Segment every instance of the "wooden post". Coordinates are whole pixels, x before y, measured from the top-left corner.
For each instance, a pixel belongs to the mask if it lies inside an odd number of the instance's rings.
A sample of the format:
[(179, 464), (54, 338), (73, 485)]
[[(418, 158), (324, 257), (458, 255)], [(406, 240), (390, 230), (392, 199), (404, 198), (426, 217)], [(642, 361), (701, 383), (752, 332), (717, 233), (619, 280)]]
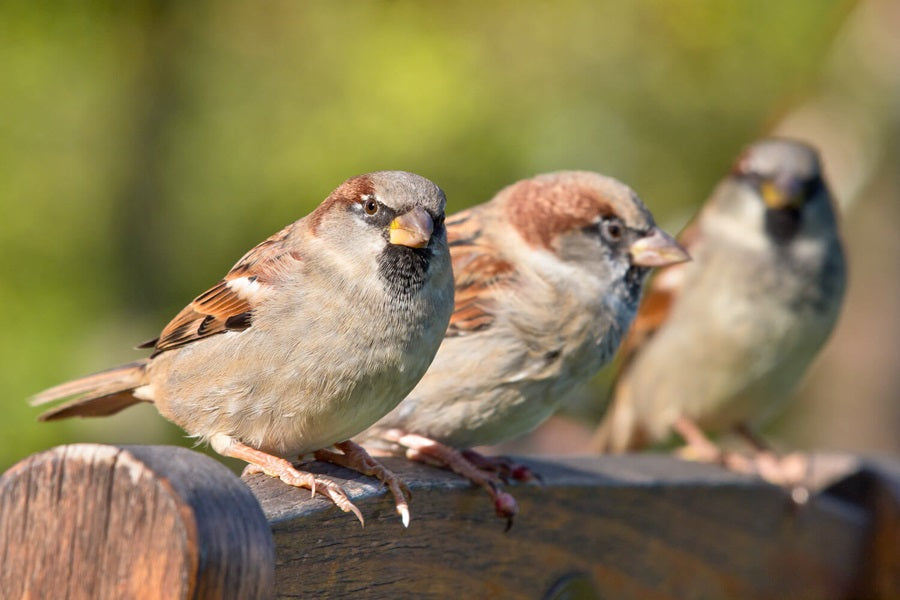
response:
[(266, 599), (273, 596), (274, 550), (270, 530), (257, 502), (238, 478), (219, 462), (195, 452), (175, 447), (133, 446), (116, 447), (91, 444), (77, 444), (55, 448), (29, 457), (11, 468), (0, 480), (0, 597), (5, 599), (190, 598)]
[(521, 510), (508, 533), (484, 493), (451, 473), (391, 458), (384, 462), (407, 480), (413, 492), (411, 526), (403, 529), (389, 496), (376, 481), (339, 467), (313, 462), (304, 467), (339, 479), (366, 517), (366, 528), (327, 501), (263, 475), (249, 476), (245, 482), (255, 496), (219, 462), (180, 448), (76, 445), (53, 449), (22, 461), (0, 478), (0, 596), (4, 598), (258, 598), (274, 597), (435, 598), (874, 598), (900, 598), (900, 468), (896, 463), (864, 461), (848, 455), (816, 457), (817, 491), (806, 505), (796, 506), (782, 489), (711, 466), (694, 464), (656, 455), (524, 461), (545, 479), (542, 485), (510, 485)]

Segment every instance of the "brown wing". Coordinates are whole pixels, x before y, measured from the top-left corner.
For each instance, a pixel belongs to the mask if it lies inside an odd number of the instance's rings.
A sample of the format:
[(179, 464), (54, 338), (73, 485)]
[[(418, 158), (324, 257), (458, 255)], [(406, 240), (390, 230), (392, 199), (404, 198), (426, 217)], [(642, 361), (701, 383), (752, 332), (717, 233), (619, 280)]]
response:
[[(634, 357), (665, 322), (682, 288), (685, 269), (689, 263), (679, 263), (657, 270), (652, 276), (643, 295), (637, 314), (619, 350), (619, 363), (617, 371), (617, 378), (621, 376), (627, 369)], [(687, 225), (678, 236), (679, 243), (690, 253), (696, 245), (699, 229), (696, 219)]]
[(254, 306), (269, 292), (271, 285), (291, 262), (302, 258), (287, 247), (286, 239), (294, 223), (256, 246), (243, 256), (220, 282), (196, 298), (177, 315), (163, 330), (159, 338), (145, 343), (139, 347), (155, 347), (154, 356), (167, 350), (181, 346), (196, 340), (227, 331), (237, 331), (249, 328), (252, 324)]
[(447, 234), (455, 281), (455, 306), (445, 337), (462, 336), (489, 328), (494, 321), (495, 291), (512, 278), (512, 265), (501, 258), (495, 246), (482, 236), (482, 225), (480, 213), (477, 209), (470, 209), (450, 217), (447, 222)]

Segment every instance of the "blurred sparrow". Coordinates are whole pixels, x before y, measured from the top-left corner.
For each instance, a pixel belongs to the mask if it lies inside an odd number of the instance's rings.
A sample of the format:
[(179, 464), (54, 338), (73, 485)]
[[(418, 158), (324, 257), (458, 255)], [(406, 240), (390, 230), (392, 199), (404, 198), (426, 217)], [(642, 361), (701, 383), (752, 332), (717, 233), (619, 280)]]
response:
[[(140, 401), (152, 402), (161, 414), (220, 453), (246, 461), (252, 471), (262, 471), (287, 483), (325, 494), (344, 510), (362, 516), (336, 482), (295, 468), (285, 458), (309, 454), (379, 477), (390, 487), (405, 525), (409, 522), (405, 484), (349, 440), (391, 410), (418, 382), (436, 353), (452, 311), (453, 285), (444, 225), (445, 194), (429, 180), (407, 172), (387, 171), (354, 177), (342, 184), (311, 214), (291, 224), (248, 252), (218, 284), (196, 298), (165, 327), (159, 338), (142, 346), (155, 348), (151, 357), (54, 387), (33, 397), (33, 405), (77, 396), (40, 416), (41, 420), (111, 414)], [(326, 450), (334, 444), (343, 454)]]
[(840, 308), (845, 286), (845, 264), (833, 205), (815, 150), (801, 143), (782, 139), (767, 139), (751, 145), (739, 158), (692, 224), (679, 237), (694, 261), (660, 270), (651, 281), (633, 326), (624, 344), (613, 400), (593, 440), (596, 450), (611, 452), (634, 450), (666, 439), (674, 429), (688, 442), (687, 450), (703, 460), (721, 460), (724, 456), (700, 431), (717, 432), (736, 427), (760, 446), (749, 428), (765, 421), (792, 390), (831, 332)]
[(643, 281), (649, 268), (684, 261), (688, 256), (673, 239), (656, 227), (650, 213), (633, 191), (616, 180), (593, 173), (576, 171), (545, 174), (508, 186), (489, 202), (454, 215), (448, 222), (448, 234), (456, 287), (455, 308), (442, 345), (424, 378), (399, 406), (360, 437), (374, 451), (404, 453), (411, 458), (444, 465), (485, 488), (492, 497), (498, 514), (509, 519), (517, 512), (514, 499), (500, 490), (496, 469), (509, 468), (506, 462), (455, 448), (494, 444), (530, 431), (548, 417), (573, 388), (589, 379), (615, 352), (636, 311)]

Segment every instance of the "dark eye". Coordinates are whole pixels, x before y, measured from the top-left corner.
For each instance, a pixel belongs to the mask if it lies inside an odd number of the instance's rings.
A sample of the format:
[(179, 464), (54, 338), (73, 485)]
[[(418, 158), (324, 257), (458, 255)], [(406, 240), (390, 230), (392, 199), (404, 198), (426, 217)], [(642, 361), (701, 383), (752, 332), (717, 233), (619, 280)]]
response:
[(600, 229), (602, 235), (607, 241), (615, 243), (620, 241), (624, 234), (624, 228), (621, 223), (616, 220), (610, 219), (601, 222)]
[(364, 199), (364, 211), (369, 215), (373, 215), (377, 213), (379, 209), (379, 203), (373, 198), (369, 197)]
[(824, 187), (824, 183), (821, 177), (817, 176), (808, 180), (803, 183), (803, 190), (805, 198), (810, 198), (821, 192)]

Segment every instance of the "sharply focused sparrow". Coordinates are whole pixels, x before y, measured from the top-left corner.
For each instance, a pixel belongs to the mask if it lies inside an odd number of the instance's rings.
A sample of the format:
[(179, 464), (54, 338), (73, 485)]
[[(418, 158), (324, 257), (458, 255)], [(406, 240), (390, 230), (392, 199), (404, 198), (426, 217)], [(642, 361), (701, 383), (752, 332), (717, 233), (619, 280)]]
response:
[[(158, 338), (142, 346), (155, 348), (151, 357), (54, 387), (33, 397), (33, 405), (76, 396), (41, 416), (41, 420), (111, 414), (140, 401), (152, 402), (163, 416), (182, 427), (187, 433), (209, 443), (218, 453), (247, 461), (251, 467), (293, 485), (326, 494), (341, 508), (363, 518), (339, 485), (329, 479), (298, 470), (287, 459), (315, 452), (317, 456), (377, 477), (389, 485), (405, 524), (409, 521), (405, 485), (349, 439), (392, 410), (420, 380), (439, 347), (453, 307), (453, 283), (444, 224), (445, 196), (441, 189), (425, 178), (402, 171), (383, 171), (351, 178), (336, 189), (314, 212), (289, 225), (245, 254), (220, 282), (196, 298), (167, 325)], [(332, 444), (344, 454), (327, 450)]]
[(740, 426), (745, 434), (772, 414), (794, 387), (831, 332), (837, 318), (845, 288), (845, 263), (832, 199), (824, 181), (817, 152), (803, 143), (782, 139), (766, 139), (747, 147), (699, 214), (679, 237), (694, 261), (660, 270), (652, 279), (624, 347), (612, 403), (593, 440), (597, 450), (615, 452), (633, 450), (664, 440), (676, 430), (698, 454), (716, 460), (716, 450), (701, 431), (718, 432)]
[(643, 282), (649, 268), (684, 261), (688, 256), (673, 239), (656, 227), (651, 214), (632, 190), (616, 180), (594, 173), (573, 171), (545, 174), (510, 185), (488, 202), (452, 216), (448, 221), (448, 235), (456, 288), (455, 308), (442, 345), (424, 378), (400, 405), (359, 438), (376, 451), (404, 452), (412, 458), (444, 465), (484, 487), (492, 495), (498, 514), (511, 518), (516, 510), (513, 498), (499, 489), (491, 458), (455, 449), (496, 443), (528, 432), (550, 416), (571, 390), (594, 375), (615, 352), (636, 311)]

